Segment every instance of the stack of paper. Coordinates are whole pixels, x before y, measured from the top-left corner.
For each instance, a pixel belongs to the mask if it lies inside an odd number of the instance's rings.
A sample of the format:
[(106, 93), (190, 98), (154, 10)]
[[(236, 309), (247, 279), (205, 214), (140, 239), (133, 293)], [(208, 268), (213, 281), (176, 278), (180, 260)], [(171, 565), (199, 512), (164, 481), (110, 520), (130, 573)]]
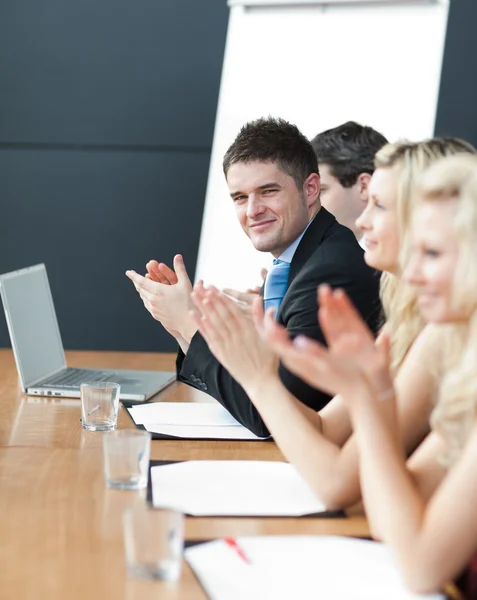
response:
[(241, 440), (262, 440), (235, 420), (229, 412), (218, 403), (166, 402), (155, 403), (133, 406), (127, 409), (137, 426), (142, 424), (149, 432), (169, 436), (190, 439), (218, 439)]
[(251, 600), (269, 598), (277, 599), (324, 600), (416, 600), (425, 598), (429, 600), (444, 600), (445, 596), (440, 594), (418, 595), (410, 592), (406, 589), (389, 549), (380, 543), (350, 538), (323, 536), (268, 536), (237, 538), (236, 546), (221, 539), (189, 548), (185, 552), (185, 556), (211, 600)]
[(263, 461), (212, 461), (202, 460), (185, 462), (151, 467), (152, 498), (154, 506), (173, 506), (190, 515), (199, 516), (299, 516), (321, 513), (326, 509), (291, 464), (281, 462)]

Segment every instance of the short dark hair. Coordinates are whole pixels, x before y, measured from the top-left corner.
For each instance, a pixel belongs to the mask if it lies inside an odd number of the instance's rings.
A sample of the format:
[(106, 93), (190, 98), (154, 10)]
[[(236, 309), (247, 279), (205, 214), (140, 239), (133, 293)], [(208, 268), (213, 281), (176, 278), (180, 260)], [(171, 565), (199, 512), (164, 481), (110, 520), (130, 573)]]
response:
[(280, 118), (267, 117), (259, 119), (245, 124), (241, 129), (235, 140), (228, 149), (223, 160), (223, 169), (225, 176), (232, 165), (237, 163), (262, 162), (275, 163), (280, 170), (293, 177), (298, 189), (302, 189), (305, 180), (313, 173), (319, 173), (315, 154), (311, 143), (299, 130), (296, 126)]
[(356, 183), (358, 176), (362, 173), (372, 174), (375, 170), (374, 161), (374, 156), (387, 142), (386, 138), (379, 132), (368, 126), (363, 126), (353, 121), (349, 121), (339, 126), (318, 134), (311, 142), (318, 162), (330, 165), (332, 175), (338, 179), (343, 187), (351, 187)]

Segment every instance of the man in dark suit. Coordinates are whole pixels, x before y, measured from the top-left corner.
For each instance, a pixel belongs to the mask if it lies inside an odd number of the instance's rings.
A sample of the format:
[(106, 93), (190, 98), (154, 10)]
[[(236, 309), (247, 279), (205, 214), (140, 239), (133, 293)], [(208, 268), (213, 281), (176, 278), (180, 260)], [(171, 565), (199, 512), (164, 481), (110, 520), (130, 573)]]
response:
[[(310, 143), (296, 127), (280, 119), (269, 118), (256, 120), (244, 126), (224, 157), (224, 171), (240, 224), (256, 249), (273, 255), (285, 276), (281, 293), (272, 281), (271, 269), (264, 287), (265, 302), (278, 307), (277, 320), (285, 325), (291, 336), (304, 335), (325, 342), (317, 320), (317, 286), (323, 283), (344, 289), (368, 324), (376, 331), (380, 309), (377, 276), (364, 262), (363, 252), (351, 231), (337, 222), (335, 218), (320, 205), (320, 182), (315, 154)], [(148, 310), (178, 341), (180, 348), (177, 360), (177, 379), (211, 395), (227, 408), (236, 419), (260, 437), (269, 434), (259, 414), (241, 387), (213, 356), (190, 315), (192, 287), (181, 256), (176, 256), (174, 261), (175, 273), (163, 265), (148, 263), (148, 279), (128, 271)], [(290, 392), (307, 405), (319, 411), (330, 398), (306, 384), (281, 366), (279, 375)]]

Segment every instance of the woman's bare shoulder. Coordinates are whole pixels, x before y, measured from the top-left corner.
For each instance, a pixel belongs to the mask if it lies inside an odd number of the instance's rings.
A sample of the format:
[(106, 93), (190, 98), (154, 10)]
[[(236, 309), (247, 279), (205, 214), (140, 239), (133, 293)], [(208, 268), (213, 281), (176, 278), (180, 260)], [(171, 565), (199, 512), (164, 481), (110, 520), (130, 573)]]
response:
[(441, 374), (446, 343), (448, 336), (448, 329), (446, 325), (428, 323), (422, 330), (416, 338), (408, 352), (405, 361), (417, 364), (422, 368), (431, 372), (438, 378)]

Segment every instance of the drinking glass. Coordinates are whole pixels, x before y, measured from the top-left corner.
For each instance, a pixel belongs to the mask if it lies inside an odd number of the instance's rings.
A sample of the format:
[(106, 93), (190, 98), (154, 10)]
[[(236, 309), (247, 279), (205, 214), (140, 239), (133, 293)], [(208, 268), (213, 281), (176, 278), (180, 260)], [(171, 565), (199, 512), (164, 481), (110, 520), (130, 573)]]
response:
[(127, 569), (130, 576), (143, 579), (157, 579), (174, 581), (179, 578), (181, 569), (183, 546), (184, 524), (184, 516), (180, 511), (170, 508), (155, 509), (145, 506), (141, 507), (130, 507), (125, 510), (123, 518), (125, 551)]
[(82, 416), (81, 419), (83, 428), (90, 431), (108, 431), (116, 428), (119, 406), (120, 384), (112, 382), (93, 382), (89, 383), (82, 383), (80, 387)]
[(106, 485), (111, 488), (123, 490), (140, 489), (146, 487), (147, 483), (151, 438), (150, 432), (131, 429), (122, 429), (103, 433), (103, 462)]

